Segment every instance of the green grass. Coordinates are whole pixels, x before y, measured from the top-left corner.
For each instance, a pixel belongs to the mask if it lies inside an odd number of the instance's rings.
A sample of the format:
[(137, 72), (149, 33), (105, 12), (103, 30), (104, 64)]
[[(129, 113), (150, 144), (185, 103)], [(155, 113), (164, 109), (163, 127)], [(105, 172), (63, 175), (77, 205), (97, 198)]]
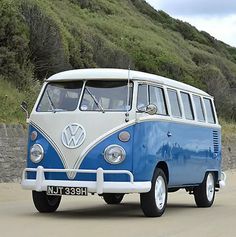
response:
[[(128, 68), (129, 64), (134, 69), (169, 77), (192, 85), (202, 89), (213, 95), (217, 104), (218, 113), (223, 117), (236, 120), (235, 103), (231, 102), (236, 99), (236, 94), (231, 94), (230, 87), (236, 87), (236, 49), (228, 46), (216, 40), (206, 33), (198, 31), (190, 25), (172, 18), (163, 12), (157, 12), (141, 0), (88, 0), (2, 0), (2, 2), (11, 2), (12, 10), (9, 6), (7, 18), (14, 16), (12, 21), (7, 25), (6, 29), (14, 29), (12, 39), (20, 38), (26, 45), (21, 48), (22, 43), (13, 45), (9, 43), (4, 47), (8, 49), (7, 53), (12, 57), (6, 57), (9, 62), (0, 73), (9, 81), (13, 81), (12, 85), (22, 85), (24, 79), (28, 93), (20, 93), (32, 105), (35, 99), (35, 89), (31, 89), (36, 81), (31, 78), (41, 80), (59, 71), (74, 68), (109, 67)], [(16, 119), (14, 113), (5, 111), (5, 115), (0, 115), (0, 121), (6, 121), (8, 117), (8, 122), (18, 121), (19, 114), (15, 113)], [(0, 39), (6, 35), (2, 34), (4, 26), (0, 26)], [(223, 92), (218, 89), (219, 85), (226, 90)], [(233, 100), (228, 101), (229, 94)], [(6, 101), (5, 107), (11, 104)], [(0, 16), (2, 10), (0, 1)], [(40, 18), (35, 22), (35, 16)], [(6, 43), (13, 40), (6, 39)], [(46, 29), (41, 29), (42, 24)], [(6, 93), (3, 88), (2, 93)], [(32, 92), (34, 96), (30, 96)]]
[(22, 123), (22, 125), (25, 121), (25, 115), (22, 111), (20, 107), (21, 102), (25, 99), (25, 97), (24, 93), (20, 92), (9, 83), (1, 78), (0, 76), (0, 122), (3, 123)]

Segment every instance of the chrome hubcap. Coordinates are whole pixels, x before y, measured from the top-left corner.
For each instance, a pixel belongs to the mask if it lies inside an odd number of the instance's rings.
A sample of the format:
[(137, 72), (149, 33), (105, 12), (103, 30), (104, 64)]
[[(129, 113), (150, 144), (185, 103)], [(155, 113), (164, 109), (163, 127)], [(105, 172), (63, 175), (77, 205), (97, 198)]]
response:
[(165, 182), (163, 178), (164, 177), (159, 176), (156, 181), (155, 186), (155, 199), (157, 207), (157, 208), (161, 210), (164, 207), (166, 198), (166, 191)]
[(212, 174), (210, 172), (207, 177), (206, 188), (206, 192), (208, 201), (211, 202), (213, 200), (215, 188), (214, 185), (214, 178)]

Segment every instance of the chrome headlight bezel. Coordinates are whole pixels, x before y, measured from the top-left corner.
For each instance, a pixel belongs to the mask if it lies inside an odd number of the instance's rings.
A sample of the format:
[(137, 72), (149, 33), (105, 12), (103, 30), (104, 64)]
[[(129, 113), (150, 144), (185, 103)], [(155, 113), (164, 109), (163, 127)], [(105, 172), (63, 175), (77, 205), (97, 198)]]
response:
[(107, 146), (104, 152), (104, 159), (110, 164), (114, 165), (122, 163), (125, 160), (126, 156), (126, 152), (123, 147), (120, 146), (115, 144), (114, 144)]
[(44, 157), (44, 151), (43, 147), (39, 144), (35, 144), (31, 147), (30, 152), (30, 158), (33, 163), (39, 163)]

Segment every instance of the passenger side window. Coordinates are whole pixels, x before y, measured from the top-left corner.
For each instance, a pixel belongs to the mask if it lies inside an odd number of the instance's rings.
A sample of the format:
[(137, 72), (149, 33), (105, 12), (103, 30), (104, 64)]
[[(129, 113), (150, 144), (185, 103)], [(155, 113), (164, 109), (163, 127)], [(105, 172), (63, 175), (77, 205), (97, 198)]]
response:
[(139, 85), (138, 90), (137, 106), (137, 109), (140, 110), (144, 110), (147, 105), (149, 104), (148, 101), (148, 90), (147, 85), (143, 84), (141, 85)]
[(200, 121), (205, 121), (205, 119), (203, 109), (201, 98), (200, 96), (193, 95), (193, 100), (195, 105), (196, 111), (197, 120)]
[(155, 87), (153, 86), (149, 86), (150, 102), (150, 104), (153, 104), (157, 106), (157, 113), (161, 115), (167, 115), (166, 103), (165, 101), (164, 92), (162, 88)]
[(214, 123), (212, 124), (216, 123), (215, 117), (214, 115), (212, 101), (209, 99), (204, 98), (204, 102), (206, 110), (207, 121), (210, 123)]
[(189, 120), (194, 120), (192, 105), (190, 97), (191, 96), (187, 93), (181, 92), (181, 96), (183, 104), (185, 114), (185, 118)]
[(179, 101), (177, 93), (177, 91), (170, 89), (168, 89), (168, 94), (170, 102), (171, 108), (171, 112), (173, 117), (177, 117), (180, 118), (182, 117)]

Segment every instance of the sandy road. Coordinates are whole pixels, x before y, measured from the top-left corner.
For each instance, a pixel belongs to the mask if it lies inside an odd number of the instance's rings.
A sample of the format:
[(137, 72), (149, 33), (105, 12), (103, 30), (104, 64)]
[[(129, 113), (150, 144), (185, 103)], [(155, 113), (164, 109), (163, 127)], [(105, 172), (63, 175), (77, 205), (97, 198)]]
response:
[(186, 236), (215, 237), (219, 236), (226, 237), (232, 237), (236, 236), (236, 170), (227, 172), (228, 178), (227, 183), (227, 187), (223, 190), (217, 193), (215, 203), (213, 207), (204, 209), (196, 208), (194, 203), (193, 196), (188, 195), (185, 191), (169, 194), (168, 206), (163, 217), (159, 218), (145, 218), (139, 206), (139, 195), (127, 195), (124, 199), (122, 204), (117, 206), (108, 206), (99, 196), (77, 197), (63, 197), (60, 207), (56, 213), (50, 214), (41, 214), (36, 211), (31, 200), (31, 192), (22, 190), (19, 184), (0, 184), (0, 237), (18, 237), (22, 236), (26, 237), (69, 236), (110, 236), (115, 237), (134, 236), (147, 237), (152, 236), (159, 237), (182, 237)]

